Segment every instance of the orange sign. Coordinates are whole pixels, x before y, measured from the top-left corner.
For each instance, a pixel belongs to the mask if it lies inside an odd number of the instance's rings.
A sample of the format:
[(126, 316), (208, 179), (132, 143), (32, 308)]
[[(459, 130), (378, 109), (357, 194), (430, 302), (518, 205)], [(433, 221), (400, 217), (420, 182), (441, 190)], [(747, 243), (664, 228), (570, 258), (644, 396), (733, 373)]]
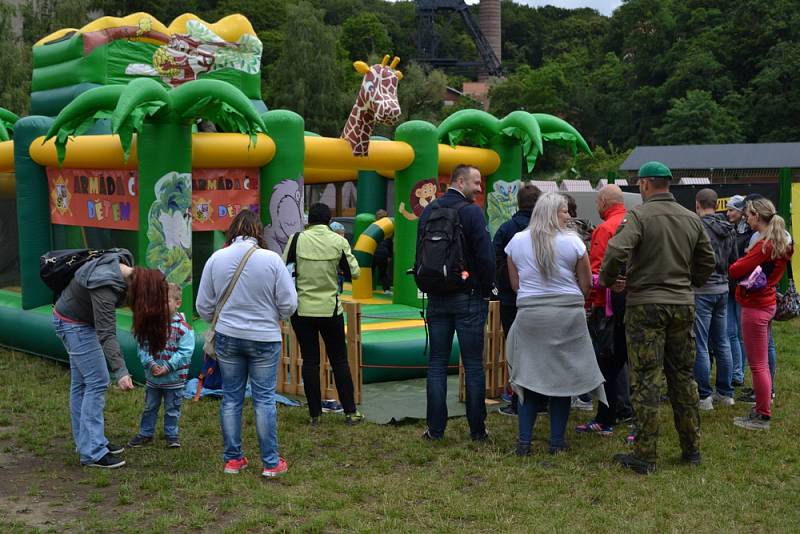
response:
[(137, 172), (132, 170), (61, 169), (49, 167), (46, 169), (50, 192), (50, 201), (51, 221), (56, 224), (129, 230), (139, 230), (138, 185)]
[(239, 169), (194, 169), (192, 173), (192, 212), (193, 222), (192, 227), (194, 231), (227, 230), (234, 216), (244, 209), (249, 209), (257, 213), (259, 209), (259, 168), (241, 168)]

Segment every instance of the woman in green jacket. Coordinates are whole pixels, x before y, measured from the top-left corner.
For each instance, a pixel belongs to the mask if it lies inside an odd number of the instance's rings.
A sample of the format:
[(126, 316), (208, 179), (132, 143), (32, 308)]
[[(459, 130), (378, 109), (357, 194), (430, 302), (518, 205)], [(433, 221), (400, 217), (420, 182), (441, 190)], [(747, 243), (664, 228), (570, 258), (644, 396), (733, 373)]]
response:
[(330, 229), (331, 212), (329, 207), (322, 203), (316, 203), (309, 208), (309, 227), (291, 238), (284, 252), (284, 261), (295, 264), (295, 280), (298, 298), (298, 309), (291, 319), (292, 326), (297, 337), (303, 359), (302, 376), (310, 414), (312, 426), (318, 426), (322, 408), (320, 385), (320, 356), (319, 337), (322, 336), (333, 372), (337, 391), (344, 410), (347, 424), (360, 423), (363, 417), (357, 410), (354, 399), (354, 387), (347, 359), (343, 313), (338, 291), (338, 271), (340, 262), (346, 261), (353, 279), (357, 279), (361, 271), (346, 239)]

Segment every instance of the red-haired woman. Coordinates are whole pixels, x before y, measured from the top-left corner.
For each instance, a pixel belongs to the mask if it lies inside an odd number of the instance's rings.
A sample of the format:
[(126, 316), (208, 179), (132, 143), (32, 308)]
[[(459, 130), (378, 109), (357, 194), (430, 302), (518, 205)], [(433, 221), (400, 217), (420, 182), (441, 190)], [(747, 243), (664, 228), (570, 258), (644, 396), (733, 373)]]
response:
[(752, 245), (746, 255), (729, 267), (729, 274), (732, 280), (740, 280), (749, 276), (757, 267), (761, 268), (767, 279), (764, 287), (747, 289), (741, 285), (737, 285), (736, 298), (741, 307), (741, 321), (742, 335), (752, 375), (756, 404), (754, 408), (747, 416), (734, 418), (734, 424), (747, 429), (767, 430), (770, 426), (772, 386), (768, 363), (769, 328), (776, 309), (776, 287), (784, 273), (793, 253), (791, 238), (785, 228), (785, 222), (776, 212), (774, 205), (766, 198), (759, 198), (747, 203), (745, 213), (747, 222), (759, 235), (759, 240)]
[(116, 308), (123, 306), (129, 299), (133, 314), (133, 333), (138, 342), (162, 351), (166, 344), (170, 319), (168, 309), (168, 285), (162, 273), (156, 270), (134, 267), (131, 253), (121, 248), (119, 252), (105, 254), (81, 267), (60, 296), (54, 307), (53, 320), (56, 332), (67, 350), (71, 371), (70, 409), (73, 437), (82, 464), (89, 467), (112, 468), (120, 467), (126, 463), (118, 456), (125, 448), (109, 443), (105, 436), (103, 411), (109, 380), (109, 369), (121, 390), (133, 390), (133, 383), (125, 363), (116, 334)]

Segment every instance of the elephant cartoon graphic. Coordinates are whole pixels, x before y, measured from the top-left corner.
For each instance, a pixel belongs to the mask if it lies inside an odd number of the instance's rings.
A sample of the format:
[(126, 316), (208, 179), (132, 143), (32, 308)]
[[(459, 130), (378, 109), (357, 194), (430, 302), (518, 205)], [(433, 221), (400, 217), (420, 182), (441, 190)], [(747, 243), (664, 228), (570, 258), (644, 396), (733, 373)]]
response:
[(295, 180), (287, 179), (280, 182), (274, 187), (270, 198), (269, 209), (271, 223), (265, 228), (265, 238), (269, 249), (281, 255), (290, 236), (304, 229), (304, 218), (303, 214), (304, 198), (303, 176)]

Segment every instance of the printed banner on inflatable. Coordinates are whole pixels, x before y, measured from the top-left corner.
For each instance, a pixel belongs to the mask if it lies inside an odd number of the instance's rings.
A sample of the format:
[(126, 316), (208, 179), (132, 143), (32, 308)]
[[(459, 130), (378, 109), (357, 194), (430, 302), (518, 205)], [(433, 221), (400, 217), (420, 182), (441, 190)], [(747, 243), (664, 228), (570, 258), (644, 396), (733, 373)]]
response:
[(131, 170), (62, 169), (47, 167), (47, 174), (50, 193), (49, 198), (52, 223), (56, 224), (127, 230), (139, 230), (138, 190), (138, 180), (136, 171)]
[(249, 209), (257, 213), (259, 209), (259, 168), (241, 168), (239, 169), (194, 169), (192, 175), (192, 215), (193, 223), (192, 227), (193, 231), (227, 230), (233, 218), (243, 209)]

